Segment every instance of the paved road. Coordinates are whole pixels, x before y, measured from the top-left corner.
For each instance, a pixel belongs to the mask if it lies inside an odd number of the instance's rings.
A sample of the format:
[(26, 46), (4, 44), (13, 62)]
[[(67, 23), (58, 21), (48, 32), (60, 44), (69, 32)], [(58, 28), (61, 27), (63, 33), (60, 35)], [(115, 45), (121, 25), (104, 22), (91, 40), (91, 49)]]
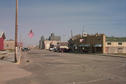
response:
[(126, 58), (116, 57), (105, 56), (99, 55), (75, 54), (60, 53), (56, 53), (44, 50), (32, 50), (31, 52), (27, 53), (24, 54), (22, 58), (23, 58), (20, 68), (32, 73), (30, 76), (26, 76), (21, 78), (14, 79), (6, 82), (8, 83), (6, 84), (126, 84)]

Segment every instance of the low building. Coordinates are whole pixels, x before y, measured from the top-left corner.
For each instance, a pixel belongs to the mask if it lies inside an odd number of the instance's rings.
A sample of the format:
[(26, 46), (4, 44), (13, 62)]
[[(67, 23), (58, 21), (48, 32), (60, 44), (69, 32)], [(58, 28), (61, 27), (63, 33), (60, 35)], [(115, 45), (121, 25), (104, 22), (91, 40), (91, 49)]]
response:
[(69, 40), (69, 48), (70, 48), (72, 52), (82, 52), (83, 54), (83, 52), (87, 53), (85, 52), (92, 53), (126, 53), (126, 37), (106, 37), (106, 35), (102, 34), (97, 34), (99, 33), (92, 35), (86, 34), (88, 35), (83, 34), (85, 35), (77, 35), (73, 37)]
[(126, 37), (106, 37), (106, 42), (105, 47), (106, 45), (105, 52), (106, 53), (126, 53)]
[(5, 34), (3, 31), (1, 34), (0, 32), (0, 50), (4, 50), (4, 40), (6, 39)]
[[(90, 52), (97, 53), (105, 53), (105, 35), (103, 34), (98, 34), (98, 33), (94, 35), (88, 35), (85, 37), (82, 38), (84, 39), (82, 43), (86, 44), (84, 45), (86, 49), (87, 48)], [(88, 48), (89, 45), (89, 50)]]
[(49, 49), (51, 47), (49, 46), (53, 46), (51, 45), (55, 46), (61, 41), (55, 41), (45, 40), (44, 43), (45, 49)]
[(15, 47), (15, 41), (13, 40), (5, 40), (4, 43), (4, 49), (8, 49), (6, 50), (10, 49), (14, 49)]
[(56, 46), (58, 42), (59, 43), (61, 40), (60, 36), (57, 36), (53, 33), (52, 32), (48, 39), (45, 40), (44, 36), (43, 35), (39, 41), (39, 49), (48, 49), (53, 46)]
[(84, 35), (77, 35), (73, 37), (69, 40), (69, 46), (72, 51), (79, 52), (83, 52), (81, 53), (85, 52), (86, 54), (86, 52), (90, 53), (88, 52), (93, 53), (104, 53), (105, 51), (105, 35), (103, 34), (96, 34), (92, 35), (86, 34), (82, 34)]

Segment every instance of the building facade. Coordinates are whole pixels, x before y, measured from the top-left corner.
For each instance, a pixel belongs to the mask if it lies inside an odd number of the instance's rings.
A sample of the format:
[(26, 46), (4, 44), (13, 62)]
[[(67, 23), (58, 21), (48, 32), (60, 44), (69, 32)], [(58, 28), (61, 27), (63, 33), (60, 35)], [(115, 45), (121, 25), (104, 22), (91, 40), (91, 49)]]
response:
[(6, 39), (5, 34), (3, 31), (0, 36), (0, 50), (4, 50), (4, 40)]
[(122, 37), (106, 37), (106, 42), (105, 47), (106, 45), (105, 49), (105, 53), (126, 53), (126, 38)]
[(39, 41), (39, 49), (48, 49), (52, 46), (56, 46), (58, 42), (59, 43), (61, 41), (61, 37), (59, 36), (57, 36), (53, 33), (52, 32), (48, 39), (45, 40), (44, 36), (43, 35)]
[(4, 43), (4, 49), (8, 50), (9, 49), (14, 49), (15, 47), (15, 41), (13, 40), (5, 40)]
[(77, 35), (73, 37), (69, 40), (69, 48), (70, 48), (72, 52), (76, 52), (89, 53), (126, 53), (126, 38), (124, 37), (105, 37), (107, 36), (103, 34), (99, 34), (97, 33), (93, 35), (86, 34), (82, 35)]
[(45, 40), (44, 43), (45, 49), (49, 49), (51, 45), (55, 46), (61, 41), (55, 41)]
[(72, 51), (86, 53), (104, 53), (105, 52), (104, 47), (105, 49), (105, 35), (103, 34), (96, 34), (92, 35), (86, 34), (82, 34), (84, 35), (77, 35), (73, 37), (69, 40), (69, 46)]

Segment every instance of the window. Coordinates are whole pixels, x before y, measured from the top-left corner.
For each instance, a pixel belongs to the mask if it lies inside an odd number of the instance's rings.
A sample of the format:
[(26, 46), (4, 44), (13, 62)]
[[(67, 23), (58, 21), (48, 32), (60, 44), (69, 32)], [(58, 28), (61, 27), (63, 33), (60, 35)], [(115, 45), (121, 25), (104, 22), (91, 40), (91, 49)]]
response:
[(98, 38), (97, 37), (98, 41), (102, 40), (99, 38)]
[(107, 45), (111, 45), (111, 42), (110, 42), (108, 43), (107, 44)]
[(119, 42), (118, 45), (122, 45), (122, 42)]
[(118, 48), (118, 50), (123, 50), (123, 48)]

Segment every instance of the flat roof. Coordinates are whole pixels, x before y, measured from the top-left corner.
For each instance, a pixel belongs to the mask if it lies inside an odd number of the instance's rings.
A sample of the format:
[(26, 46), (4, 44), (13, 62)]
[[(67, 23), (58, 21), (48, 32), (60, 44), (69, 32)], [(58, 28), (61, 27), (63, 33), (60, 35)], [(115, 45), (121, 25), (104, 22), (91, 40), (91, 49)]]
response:
[(106, 37), (106, 41), (109, 42), (126, 42), (126, 37)]

